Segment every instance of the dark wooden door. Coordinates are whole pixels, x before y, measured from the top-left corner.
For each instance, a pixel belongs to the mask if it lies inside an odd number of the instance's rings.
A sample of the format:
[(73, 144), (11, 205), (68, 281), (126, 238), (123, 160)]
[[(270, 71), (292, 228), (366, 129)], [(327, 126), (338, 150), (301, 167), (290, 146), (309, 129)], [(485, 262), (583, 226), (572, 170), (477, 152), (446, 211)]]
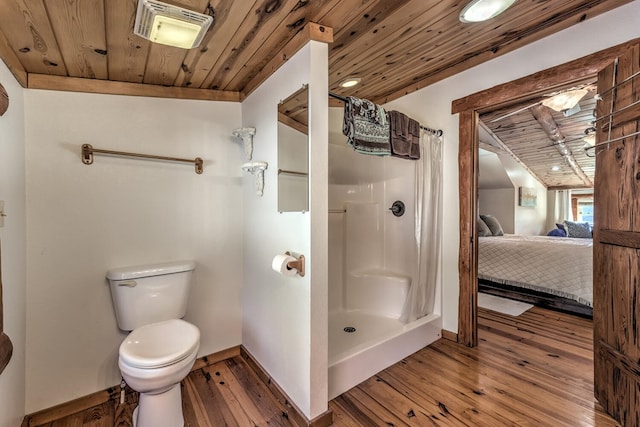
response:
[(594, 371), (595, 396), (607, 412), (625, 426), (640, 426), (640, 135), (640, 104), (634, 105), (640, 98), (640, 76), (633, 77), (640, 69), (640, 47), (636, 45), (599, 73), (598, 78), (598, 92), (603, 98), (598, 104), (596, 113), (597, 117), (596, 173), (594, 193), (595, 201), (594, 254)]

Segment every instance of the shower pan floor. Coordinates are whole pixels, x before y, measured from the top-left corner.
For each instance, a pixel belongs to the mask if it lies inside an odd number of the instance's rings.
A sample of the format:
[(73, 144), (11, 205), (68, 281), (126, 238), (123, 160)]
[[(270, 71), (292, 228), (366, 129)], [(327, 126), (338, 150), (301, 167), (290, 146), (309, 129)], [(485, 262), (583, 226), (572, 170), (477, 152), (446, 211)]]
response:
[[(396, 319), (360, 311), (340, 311), (329, 313), (328, 379), (329, 387), (329, 400), (334, 398), (382, 370), (399, 361), (423, 347), (435, 341), (440, 337), (442, 328), (439, 314), (431, 314), (411, 323), (405, 324)], [(346, 332), (344, 328), (354, 328), (355, 332)]]
[[(360, 311), (342, 311), (329, 314), (329, 365), (336, 363), (346, 357), (375, 345), (383, 338), (394, 335), (403, 329), (404, 325), (400, 320), (371, 314)], [(355, 328), (355, 332), (346, 332), (344, 328)]]

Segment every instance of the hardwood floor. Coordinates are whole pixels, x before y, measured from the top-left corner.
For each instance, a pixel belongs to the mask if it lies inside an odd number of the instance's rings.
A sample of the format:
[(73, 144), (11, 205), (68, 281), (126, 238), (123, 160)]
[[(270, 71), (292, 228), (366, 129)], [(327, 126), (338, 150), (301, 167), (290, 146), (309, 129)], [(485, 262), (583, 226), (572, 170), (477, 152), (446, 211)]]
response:
[(334, 412), (334, 425), (345, 426), (415, 426), (432, 425), (457, 426), (617, 426), (616, 422), (603, 413), (593, 398), (592, 332), (590, 320), (535, 307), (517, 318), (483, 309), (479, 310), (479, 345), (475, 348), (468, 348), (443, 339), (389, 368), (332, 401), (329, 406)]
[[(615, 426), (619, 425), (600, 410), (593, 397), (592, 333), (590, 320), (534, 307), (519, 318), (479, 309), (479, 347), (468, 348), (446, 340), (441, 340), (376, 375), (330, 402), (335, 426), (596, 426)], [(183, 403), (186, 426), (292, 426), (288, 408), (271, 393), (269, 388), (239, 355), (238, 356), (192, 372), (183, 383)], [(49, 426), (131, 426), (131, 413), (136, 404), (136, 394), (128, 394), (125, 406), (112, 401), (44, 425)]]

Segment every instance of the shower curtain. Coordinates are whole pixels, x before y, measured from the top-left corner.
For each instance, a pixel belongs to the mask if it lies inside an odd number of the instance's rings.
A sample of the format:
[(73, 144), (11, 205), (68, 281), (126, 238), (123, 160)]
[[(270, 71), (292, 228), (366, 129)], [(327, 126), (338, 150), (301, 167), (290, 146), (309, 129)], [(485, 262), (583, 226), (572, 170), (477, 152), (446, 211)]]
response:
[(441, 277), (441, 251), (442, 229), (441, 207), (442, 201), (442, 137), (437, 136), (430, 132), (421, 130), (420, 159), (416, 161), (415, 184), (415, 245), (417, 257), (412, 276), (412, 282), (403, 309), (401, 320), (406, 323), (416, 320), (433, 312), (437, 284)]

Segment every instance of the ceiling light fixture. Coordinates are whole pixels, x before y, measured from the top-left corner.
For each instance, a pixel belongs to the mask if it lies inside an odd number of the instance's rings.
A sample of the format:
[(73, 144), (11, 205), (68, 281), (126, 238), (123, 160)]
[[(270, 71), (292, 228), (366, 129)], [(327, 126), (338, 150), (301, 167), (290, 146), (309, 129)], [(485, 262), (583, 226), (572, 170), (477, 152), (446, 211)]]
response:
[(339, 86), (343, 88), (349, 88), (354, 86), (360, 83), (361, 82), (361, 78), (357, 77), (347, 77), (339, 83)]
[(584, 132), (585, 136), (581, 139), (586, 143), (585, 146), (593, 147), (595, 145), (596, 141), (596, 130), (594, 127), (590, 127), (586, 129), (585, 130)]
[(543, 100), (541, 104), (558, 112), (571, 109), (576, 106), (581, 99), (588, 93), (588, 89), (574, 89), (562, 92), (561, 92)]
[(155, 43), (187, 49), (198, 47), (213, 21), (213, 17), (154, 0), (138, 0), (138, 6), (134, 28), (134, 33)]
[(502, 13), (513, 4), (517, 0), (472, 0), (461, 12), (459, 16), (460, 21), (464, 23), (474, 23), (488, 20)]
[(561, 167), (557, 165), (555, 165), (551, 167), (551, 170), (555, 172), (560, 171), (561, 169)]

